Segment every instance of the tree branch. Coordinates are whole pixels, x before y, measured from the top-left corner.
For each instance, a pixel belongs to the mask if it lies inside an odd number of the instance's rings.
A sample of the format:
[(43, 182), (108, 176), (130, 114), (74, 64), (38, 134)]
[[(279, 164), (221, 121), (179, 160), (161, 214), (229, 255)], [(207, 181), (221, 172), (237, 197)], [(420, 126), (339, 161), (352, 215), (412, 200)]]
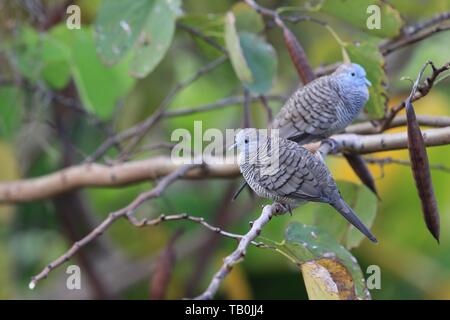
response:
[(450, 20), (450, 12), (443, 12), (427, 20), (406, 26), (402, 29), (402, 33), (397, 37), (391, 40), (386, 41), (379, 46), (381, 53), (385, 56), (397, 50), (420, 41), (442, 31), (450, 30), (450, 25), (447, 24), (443, 25), (435, 25), (446, 20)]
[(220, 285), (225, 278), (231, 271), (234, 265), (242, 261), (246, 254), (246, 251), (248, 247), (260, 234), (263, 228), (271, 219), (274, 215), (284, 214), (279, 209), (277, 205), (273, 204), (274, 205), (265, 205), (259, 218), (253, 222), (251, 228), (248, 233), (241, 237), (238, 247), (228, 256), (224, 259), (224, 263), (212, 279), (207, 289), (195, 299), (200, 300), (207, 300), (212, 299), (218, 290)]
[(184, 165), (162, 179), (154, 189), (140, 194), (127, 206), (117, 211), (110, 213), (104, 221), (86, 236), (73, 244), (71, 248), (64, 254), (49, 264), (37, 275), (32, 278), (28, 288), (33, 289), (35, 288), (37, 282), (44, 278), (46, 278), (51, 271), (65, 262), (75, 255), (80, 249), (94, 240), (105, 232), (113, 222), (122, 217), (127, 218), (132, 223), (136, 225), (137, 223), (134, 213), (142, 204), (150, 199), (158, 197), (164, 192), (167, 187), (179, 178), (183, 176), (192, 169), (200, 165)]
[[(450, 126), (450, 117), (446, 116), (420, 115), (417, 115), (417, 120), (420, 126), (439, 127), (445, 127)], [(345, 130), (346, 133), (365, 134), (372, 134), (379, 133), (380, 131), (379, 127), (371, 121), (367, 121), (348, 126)], [(392, 120), (386, 129), (390, 129), (399, 127), (406, 126), (406, 115), (398, 115)]]
[[(245, 96), (232, 96), (230, 97), (224, 98), (215, 102), (209, 103), (198, 107), (192, 108), (184, 107), (186, 108), (180, 108), (176, 110), (165, 111), (163, 115), (164, 118), (178, 117), (183, 116), (199, 113), (212, 111), (225, 108), (226, 107), (244, 104)], [(265, 96), (267, 100), (284, 101), (287, 97), (276, 95), (269, 95)], [(256, 101), (260, 99), (260, 97), (250, 95), (248, 99), (252, 102)]]
[[(153, 158), (128, 162), (109, 166), (95, 163), (78, 165), (41, 177), (16, 181), (0, 182), (0, 203), (18, 203), (48, 198), (70, 190), (86, 187), (116, 187), (156, 179), (169, 175), (184, 165), (174, 163), (169, 156), (161, 156)], [(332, 153), (337, 153), (345, 150), (360, 154), (372, 153), (390, 150), (407, 149), (407, 132), (399, 133), (385, 133), (369, 135), (347, 134), (341, 134), (331, 137), (336, 143)], [(239, 176), (239, 170), (235, 159), (220, 159), (211, 158), (208, 163), (194, 168), (181, 177), (187, 179), (230, 178)], [(450, 145), (450, 126), (440, 128), (430, 129), (423, 131), (426, 146)], [(319, 143), (304, 146), (314, 152), (317, 151)]]
[[(433, 86), (438, 76), (442, 73), (450, 69), (450, 62), (448, 62), (441, 67), (437, 69), (431, 61), (429, 62), (432, 67), (432, 74), (425, 79), (424, 83), (418, 86), (417, 90), (411, 99), (411, 102), (417, 101), (427, 95)], [(405, 100), (403, 102), (396, 106), (391, 109), (382, 121), (380, 125), (380, 132), (385, 130), (389, 127), (391, 122), (398, 113), (405, 108)]]
[[(381, 167), (392, 164), (411, 167), (411, 163), (409, 160), (397, 159), (391, 157), (381, 158), (366, 157), (365, 156), (364, 161), (370, 164), (375, 164), (380, 166)], [(430, 169), (450, 173), (450, 167), (440, 164), (430, 164)]]
[[(110, 213), (106, 219), (97, 227), (82, 239), (74, 243), (68, 251), (49, 264), (37, 275), (33, 277), (29, 285), (30, 289), (34, 289), (37, 283), (41, 280), (47, 277), (50, 272), (64, 263), (74, 256), (80, 249), (88, 244), (101, 235), (118, 219), (123, 217), (128, 219), (130, 223), (137, 227), (154, 226), (166, 221), (188, 220), (196, 223), (216, 233), (229, 238), (241, 241), (244, 237), (240, 235), (224, 231), (220, 227), (215, 227), (206, 222), (203, 217), (197, 217), (186, 214), (165, 215), (163, 214), (154, 219), (146, 219), (138, 220), (134, 215), (135, 211), (145, 202), (151, 199), (159, 197), (167, 188), (170, 185), (178, 179), (182, 177), (198, 165), (186, 165), (179, 168), (161, 180), (155, 188), (147, 192), (142, 193), (137, 197), (127, 206), (117, 211)], [(250, 239), (246, 245), (252, 244), (257, 247), (266, 248), (271, 247), (261, 242), (257, 242)]]
[(186, 80), (181, 82), (174, 87), (160, 104), (156, 111), (150, 116), (136, 125), (107, 139), (91, 156), (86, 159), (86, 162), (91, 162), (95, 161), (104, 155), (108, 151), (111, 146), (126, 140), (133, 138), (133, 140), (127, 147), (126, 153), (135, 146), (154, 124), (159, 121), (167, 108), (179, 92), (194, 82), (205, 74), (213, 70), (224, 63), (228, 59), (227, 56), (222, 56), (218, 58), (199, 69), (196, 73)]

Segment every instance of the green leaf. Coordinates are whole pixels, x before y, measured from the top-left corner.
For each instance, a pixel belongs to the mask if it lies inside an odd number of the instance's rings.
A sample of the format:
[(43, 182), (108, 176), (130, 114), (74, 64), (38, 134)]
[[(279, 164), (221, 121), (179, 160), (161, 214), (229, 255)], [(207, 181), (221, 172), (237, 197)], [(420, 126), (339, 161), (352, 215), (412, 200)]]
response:
[[(326, 231), (331, 236), (342, 243), (346, 248), (350, 249), (358, 246), (365, 237), (362, 233), (345, 220), (335, 209), (328, 205), (321, 204), (314, 213), (314, 224)], [(362, 185), (344, 181), (337, 181), (338, 187), (343, 198), (352, 208), (358, 216), (369, 229), (372, 225), (376, 215), (378, 203), (376, 196), (366, 187)]]
[(42, 62), (43, 66), (42, 71), (42, 77), (52, 89), (61, 89), (67, 86), (70, 79), (70, 50), (64, 44), (50, 36), (46, 36), (42, 44)]
[(65, 44), (54, 38), (50, 35), (44, 33), (40, 34), (34, 30), (26, 27), (21, 30), (21, 34), (17, 44), (17, 59), (19, 69), (24, 76), (32, 82), (35, 82), (41, 79), (45, 80), (50, 87), (54, 89), (61, 89), (68, 85), (70, 78), (70, 65), (69, 67), (70, 52)]
[(240, 2), (235, 4), (231, 9), (236, 19), (236, 24), (235, 22), (236, 28), (238, 33), (243, 32), (257, 33), (262, 31), (264, 28), (264, 22), (260, 14), (259, 14), (244, 2)]
[(270, 44), (266, 43), (264, 39), (253, 33), (236, 31), (236, 20), (233, 13), (229, 12), (226, 17), (225, 32), (225, 41), (230, 57), (232, 64), (236, 74), (246, 88), (255, 93), (262, 94), (270, 90), (276, 73), (277, 61), (275, 52), (273, 48)]
[(144, 77), (154, 69), (162, 59), (170, 46), (174, 34), (176, 18), (180, 11), (181, 2), (178, 0), (126, 0), (116, 1), (111, 0), (102, 2), (96, 23), (96, 45), (98, 53), (106, 64), (114, 64), (125, 58), (130, 49), (133, 53), (133, 61), (130, 67), (130, 72), (137, 77)]
[(129, 91), (134, 83), (134, 79), (128, 74), (128, 63), (126, 60), (114, 66), (110, 67), (105, 66), (99, 59), (96, 54), (93, 34), (93, 30), (89, 28), (84, 28), (81, 30), (71, 31), (61, 25), (55, 28), (50, 31), (53, 36), (67, 45), (71, 53), (70, 61), (71, 73), (74, 79), (79, 95), (84, 106), (90, 111), (104, 119), (109, 118), (115, 109), (119, 98), (124, 97)]
[(20, 126), (22, 107), (22, 96), (21, 92), (17, 87), (9, 86), (0, 87), (0, 139), (9, 138), (13, 136), (18, 130), (19, 124)]
[(367, 74), (367, 78), (371, 81), (372, 85), (369, 89), (370, 98), (365, 107), (369, 116), (374, 119), (383, 117), (387, 102), (387, 95), (386, 88), (387, 78), (384, 69), (384, 59), (381, 53), (380, 53), (376, 44), (372, 42), (361, 42), (363, 43), (349, 44), (344, 47), (347, 51), (352, 62), (362, 65), (365, 69)]
[(282, 244), (278, 245), (278, 250), (297, 264), (301, 266), (309, 296), (313, 299), (335, 298), (344, 299), (370, 299), (370, 294), (366, 287), (363, 275), (360, 267), (355, 258), (342, 246), (335, 241), (329, 234), (317, 227), (305, 225), (298, 222), (293, 222), (288, 225), (285, 234), (285, 240)]
[(105, 0), (101, 3), (96, 22), (96, 46), (99, 54), (105, 63), (110, 64), (114, 64), (121, 60), (134, 45), (142, 31), (146, 22), (148, 15), (155, 3), (155, 0)]
[(169, 1), (176, 2), (173, 0), (158, 0), (153, 7), (148, 16), (143, 29), (140, 35), (135, 49), (130, 71), (135, 76), (140, 78), (144, 77), (152, 71), (159, 63), (165, 55), (172, 41), (175, 29), (176, 14), (169, 5)]
[(39, 53), (36, 49), (40, 41), (40, 36), (38, 32), (31, 28), (26, 26), (21, 28), (15, 47), (17, 66), (20, 71), (22, 75), (32, 82), (35, 82), (40, 76), (40, 64), (35, 62), (40, 61)]
[(275, 52), (272, 46), (264, 41), (263, 39), (255, 34), (244, 32), (239, 34), (240, 38), (240, 42), (243, 52), (245, 58), (251, 71), (253, 81), (247, 82), (245, 80), (244, 84), (249, 90), (255, 93), (262, 94), (267, 92), (271, 89), (274, 79), (276, 73), (277, 61)]
[[(185, 15), (179, 18), (179, 22), (192, 28), (202, 33), (206, 36), (212, 39), (220, 45), (225, 47), (224, 36), (224, 28), (225, 20), (224, 15), (218, 14), (208, 14), (206, 15)], [(208, 57), (212, 59), (218, 58), (218, 57), (223, 55), (223, 53), (214, 47), (210, 45), (203, 40), (193, 35), (192, 38), (201, 50)]]
[[(394, 37), (398, 35), (403, 24), (403, 21), (399, 12), (385, 1), (377, 0), (326, 0), (321, 7), (320, 10), (321, 11), (334, 16), (355, 26), (368, 34), (384, 38), (389, 37)], [(380, 9), (380, 23), (381, 29), (369, 29), (367, 26), (367, 20), (372, 14), (372, 12), (367, 12), (369, 5), (377, 5)]]
[(228, 50), (232, 65), (239, 79), (243, 82), (249, 82), (253, 81), (252, 73), (243, 54), (238, 33), (235, 26), (235, 18), (233, 13), (229, 12), (226, 17), (225, 28), (225, 41), (227, 49)]
[(88, 110), (95, 113), (101, 118), (109, 118), (112, 114), (117, 104), (118, 99), (126, 95), (134, 83), (133, 79), (128, 76), (127, 69), (127, 64), (118, 64), (111, 68), (107, 68), (96, 58), (93, 38), (91, 32), (87, 32), (80, 36), (74, 44), (73, 53), (73, 71), (74, 79), (82, 99), (83, 103)]

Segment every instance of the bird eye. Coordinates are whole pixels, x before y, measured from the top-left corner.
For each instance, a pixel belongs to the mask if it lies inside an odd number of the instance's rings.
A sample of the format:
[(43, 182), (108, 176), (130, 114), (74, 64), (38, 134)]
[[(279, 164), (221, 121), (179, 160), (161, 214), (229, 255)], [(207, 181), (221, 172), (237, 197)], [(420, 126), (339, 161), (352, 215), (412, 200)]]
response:
[(352, 71), (351, 76), (355, 76), (355, 73), (353, 72)]
[(250, 142), (249, 141), (247, 137), (244, 141), (246, 143)]

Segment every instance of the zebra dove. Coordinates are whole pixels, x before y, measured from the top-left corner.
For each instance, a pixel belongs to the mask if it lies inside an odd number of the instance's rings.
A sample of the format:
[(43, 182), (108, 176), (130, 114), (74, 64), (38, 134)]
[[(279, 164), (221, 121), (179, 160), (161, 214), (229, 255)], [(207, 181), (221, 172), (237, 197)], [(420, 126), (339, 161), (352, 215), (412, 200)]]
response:
[(287, 210), (308, 201), (326, 203), (332, 206), (345, 218), (373, 242), (378, 242), (372, 234), (343, 199), (326, 165), (317, 157), (305, 148), (294, 142), (274, 135), (267, 135), (266, 130), (258, 130), (251, 127), (238, 132), (235, 137), (235, 145), (239, 151), (238, 159), (240, 170), (246, 181), (256, 194), (262, 197), (272, 199)]
[(299, 89), (291, 96), (276, 116), (272, 123), (271, 128), (279, 129), (281, 137), (303, 144), (318, 141), (328, 137), (335, 133), (341, 131), (352, 122), (359, 113), (369, 98), (368, 88), (371, 84), (367, 78), (364, 68), (357, 64), (346, 63), (339, 66), (333, 74), (318, 78)]

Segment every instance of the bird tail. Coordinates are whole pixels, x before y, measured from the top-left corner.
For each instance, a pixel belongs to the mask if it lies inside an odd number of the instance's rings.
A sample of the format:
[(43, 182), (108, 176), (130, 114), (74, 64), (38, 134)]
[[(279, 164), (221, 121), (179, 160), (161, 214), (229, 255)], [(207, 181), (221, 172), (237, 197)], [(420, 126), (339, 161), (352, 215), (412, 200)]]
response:
[(378, 242), (374, 235), (371, 232), (363, 223), (348, 204), (341, 198), (334, 202), (329, 204), (332, 206), (347, 220), (362, 233), (369, 239), (373, 242), (376, 243)]

